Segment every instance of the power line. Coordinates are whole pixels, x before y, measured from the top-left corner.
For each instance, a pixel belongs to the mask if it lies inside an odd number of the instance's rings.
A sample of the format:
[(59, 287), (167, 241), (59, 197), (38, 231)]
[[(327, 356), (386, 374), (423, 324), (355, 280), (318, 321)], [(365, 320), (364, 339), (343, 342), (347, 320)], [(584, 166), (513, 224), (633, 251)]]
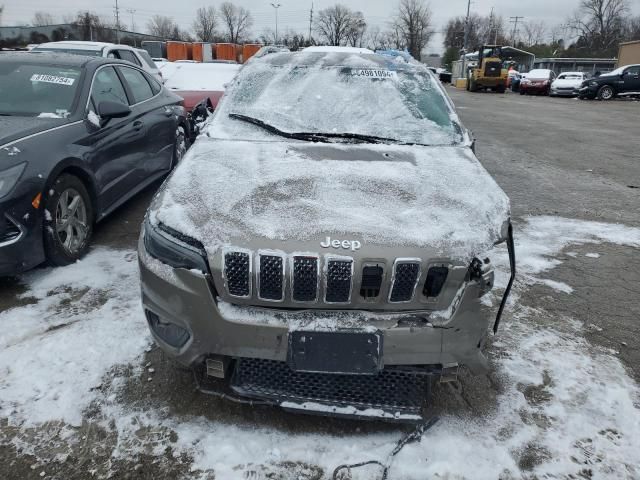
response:
[(516, 38), (518, 21), (523, 19), (526, 17), (520, 16), (513, 16), (508, 18), (510, 18), (510, 23), (513, 23), (514, 25), (512, 36), (512, 40), (513, 46), (516, 46)]

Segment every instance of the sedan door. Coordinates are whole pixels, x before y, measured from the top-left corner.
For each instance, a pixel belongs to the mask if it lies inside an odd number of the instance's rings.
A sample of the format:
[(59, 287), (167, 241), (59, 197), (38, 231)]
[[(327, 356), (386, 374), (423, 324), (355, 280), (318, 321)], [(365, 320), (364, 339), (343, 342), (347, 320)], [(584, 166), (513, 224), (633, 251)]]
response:
[(131, 106), (134, 123), (140, 125), (144, 132), (144, 137), (139, 146), (144, 152), (144, 156), (141, 162), (137, 165), (138, 177), (141, 182), (170, 170), (176, 136), (177, 123), (172, 109), (160, 94), (162, 90), (161, 86), (147, 74), (137, 69), (119, 65), (118, 70), (121, 74), (130, 95), (133, 99)]
[(92, 147), (88, 159), (96, 179), (101, 215), (119, 204), (137, 184), (137, 167), (144, 159), (146, 152), (141, 145), (144, 139), (144, 131), (130, 114), (122, 118), (99, 118), (100, 107), (103, 102), (113, 102), (128, 106), (130, 101), (121, 80), (113, 66), (106, 66), (98, 69), (94, 75), (90, 97), (88, 116), (90, 127), (84, 143)]

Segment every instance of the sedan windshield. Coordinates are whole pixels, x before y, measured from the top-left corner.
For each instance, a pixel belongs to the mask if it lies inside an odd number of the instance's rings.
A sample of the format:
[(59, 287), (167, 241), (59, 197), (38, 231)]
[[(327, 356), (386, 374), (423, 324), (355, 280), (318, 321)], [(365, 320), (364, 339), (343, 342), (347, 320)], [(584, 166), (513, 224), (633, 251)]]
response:
[(15, 62), (1, 62), (0, 67), (0, 115), (37, 116), (51, 118), (64, 118), (70, 115), (73, 103), (75, 98), (81, 72), (79, 68)]
[(375, 55), (342, 55), (314, 53), (298, 54), (276, 54), (250, 63), (241, 70), (228, 95), (221, 105), (211, 128), (210, 134), (237, 138), (252, 134), (236, 123), (252, 124), (275, 135), (312, 141), (361, 141), (443, 145), (458, 144), (463, 138), (448, 101), (434, 77), (423, 67)]

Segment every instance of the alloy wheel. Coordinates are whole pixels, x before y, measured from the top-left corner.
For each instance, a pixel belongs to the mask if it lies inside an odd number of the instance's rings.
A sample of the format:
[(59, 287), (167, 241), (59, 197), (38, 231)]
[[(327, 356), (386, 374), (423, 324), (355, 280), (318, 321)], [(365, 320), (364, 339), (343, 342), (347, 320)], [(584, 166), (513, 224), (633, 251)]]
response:
[(69, 254), (74, 254), (83, 248), (86, 241), (89, 229), (87, 222), (87, 209), (84, 200), (78, 191), (72, 188), (68, 188), (62, 192), (57, 202), (55, 216), (55, 229), (60, 243)]

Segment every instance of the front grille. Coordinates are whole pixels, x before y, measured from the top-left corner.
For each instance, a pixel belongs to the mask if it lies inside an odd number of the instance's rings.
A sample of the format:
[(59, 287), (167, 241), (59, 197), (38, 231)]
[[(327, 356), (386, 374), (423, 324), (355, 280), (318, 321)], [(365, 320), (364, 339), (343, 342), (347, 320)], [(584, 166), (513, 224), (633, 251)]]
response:
[(317, 300), (318, 284), (318, 268), (319, 258), (310, 256), (294, 256), (293, 261), (292, 288), (293, 301), (302, 302), (311, 302)]
[(240, 395), (280, 402), (288, 401), (299, 403), (308, 401), (338, 407), (375, 408), (394, 413), (419, 415), (427, 393), (429, 378), (427, 372), (414, 370), (386, 369), (375, 375), (355, 375), (297, 372), (290, 369), (286, 362), (258, 359), (243, 358), (238, 360), (231, 382), (231, 388)]
[(260, 255), (259, 260), (259, 285), (258, 289), (259, 293), (259, 298), (268, 300), (281, 301), (284, 299), (284, 262), (282, 256), (272, 255)]
[(249, 297), (251, 286), (250, 276), (251, 272), (250, 265), (250, 257), (248, 253), (242, 252), (227, 252), (224, 256), (224, 273), (227, 289), (230, 295), (240, 297)]
[(416, 283), (417, 283), (420, 270), (420, 264), (417, 262), (397, 262), (394, 267), (393, 283), (390, 298), (390, 302), (407, 302), (412, 299)]
[(15, 240), (20, 237), (21, 231), (17, 224), (15, 223), (7, 217), (5, 217), (2, 231), (0, 231), (0, 243), (10, 242)]
[(328, 260), (327, 266), (326, 279), (326, 287), (325, 300), (329, 303), (344, 303), (350, 301), (351, 291), (351, 285), (353, 266), (353, 260), (334, 260)]
[(438, 267), (431, 267), (428, 271), (427, 276), (423, 290), (423, 294), (427, 297), (437, 297), (440, 293), (446, 281), (448, 274), (449, 268), (442, 266)]
[(500, 62), (486, 62), (485, 65), (485, 76), (490, 77), (500, 77), (501, 73), (502, 66)]
[(376, 298), (379, 296), (383, 277), (383, 268), (378, 265), (368, 265), (363, 268), (362, 273), (362, 278), (360, 294), (363, 298)]

